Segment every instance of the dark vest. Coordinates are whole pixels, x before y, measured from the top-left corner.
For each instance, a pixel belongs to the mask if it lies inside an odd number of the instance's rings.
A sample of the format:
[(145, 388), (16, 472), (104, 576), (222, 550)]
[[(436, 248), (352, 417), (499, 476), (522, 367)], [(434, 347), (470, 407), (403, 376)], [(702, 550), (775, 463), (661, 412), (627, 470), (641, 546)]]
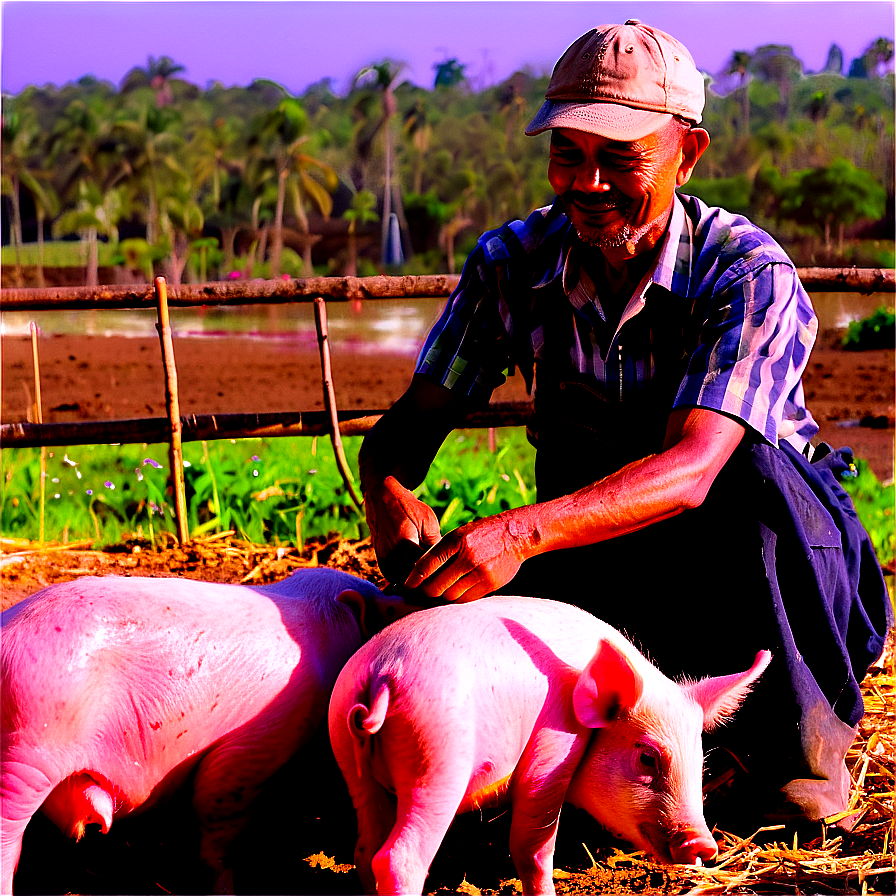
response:
[[(573, 368), (571, 353), (576, 314), (558, 279), (537, 292), (530, 312), (543, 327), (544, 341), (543, 357), (534, 360), (528, 335), (532, 327), (514, 319), (514, 333), (526, 334), (526, 345), (518, 344), (516, 363), (526, 375), (529, 364), (534, 368), (534, 420), (527, 433), (537, 449), (536, 478), (539, 501), (569, 493), (607, 475), (633, 461), (662, 450), (669, 414), (697, 339), (690, 299), (682, 298), (655, 284), (648, 289), (645, 307), (622, 327), (617, 343), (610, 345), (612, 330), (606, 334), (607, 344), (600, 346), (601, 355), (607, 358), (607, 383), (583, 375)], [(623, 365), (634, 363), (629, 349), (650, 367), (649, 379), (623, 385)]]

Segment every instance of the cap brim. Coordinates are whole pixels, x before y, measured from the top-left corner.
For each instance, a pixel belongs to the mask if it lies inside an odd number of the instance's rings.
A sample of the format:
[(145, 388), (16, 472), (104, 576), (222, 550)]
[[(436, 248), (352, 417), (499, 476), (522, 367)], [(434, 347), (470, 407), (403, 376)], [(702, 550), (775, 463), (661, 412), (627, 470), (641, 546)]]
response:
[(591, 133), (614, 140), (627, 141), (639, 139), (657, 131), (672, 119), (672, 114), (639, 109), (613, 103), (600, 102), (580, 103), (560, 103), (547, 99), (525, 130), (525, 135), (532, 136), (553, 128), (569, 128)]

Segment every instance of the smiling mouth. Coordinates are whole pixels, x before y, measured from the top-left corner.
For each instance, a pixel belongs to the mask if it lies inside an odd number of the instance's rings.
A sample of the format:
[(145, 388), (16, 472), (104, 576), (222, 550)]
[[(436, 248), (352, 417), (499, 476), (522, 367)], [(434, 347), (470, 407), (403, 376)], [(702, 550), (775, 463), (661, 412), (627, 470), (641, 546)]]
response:
[(573, 193), (564, 197), (566, 207), (571, 207), (581, 214), (587, 217), (602, 217), (613, 214), (623, 215), (628, 206), (617, 196), (604, 196), (599, 199), (585, 195)]

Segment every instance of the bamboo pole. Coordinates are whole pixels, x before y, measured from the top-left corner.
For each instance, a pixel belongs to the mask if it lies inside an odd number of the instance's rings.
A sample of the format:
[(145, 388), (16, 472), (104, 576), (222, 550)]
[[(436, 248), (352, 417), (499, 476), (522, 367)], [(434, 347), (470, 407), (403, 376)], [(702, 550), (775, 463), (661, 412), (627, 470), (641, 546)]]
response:
[[(167, 442), (170, 423), (167, 417), (37, 424), (20, 422), (0, 425), (0, 446), (5, 447), (27, 447), (105, 444), (154, 444)], [(324, 411), (245, 414), (189, 415), (181, 418), (181, 442), (249, 438), (308, 437), (329, 435), (332, 429), (331, 415)], [(532, 404), (526, 401), (496, 402), (485, 409), (471, 413), (459, 424), (459, 428), (482, 428), (525, 425), (532, 417)], [(338, 411), (340, 435), (365, 435), (379, 419), (384, 410)]]
[[(401, 298), (448, 297), (457, 285), (460, 275), (441, 274), (416, 276), (324, 277), (284, 280), (254, 280), (217, 282), (202, 284), (185, 284), (171, 290), (168, 305), (182, 307), (209, 305), (246, 305), (312, 301), (318, 295), (337, 301)], [(7, 311), (61, 310), (111, 308), (151, 308), (154, 304), (154, 293), (151, 287), (99, 286), (93, 287), (20, 288), (0, 290), (0, 309)], [(805, 288), (810, 291), (835, 291), (865, 293), (896, 293), (896, 273), (893, 269), (861, 268), (828, 268), (809, 267), (796, 269)]]
[(319, 296), (314, 299), (315, 318), (319, 344), (324, 402), (330, 421), (330, 435), (338, 468), (350, 496), (358, 509), (362, 511), (362, 502), (358, 497), (353, 486), (353, 477), (345, 455), (340, 433), (337, 408), (333, 381), (329, 348), (328, 325), (325, 299)]
[(169, 429), (168, 436), (170, 466), (179, 543), (183, 545), (189, 540), (188, 533), (183, 465), (183, 457), (177, 381), (177, 376), (168, 310), (166, 281), (164, 277), (156, 277), (155, 288), (158, 307), (158, 322), (156, 326), (160, 336), (162, 354), (165, 371), (165, 387)]
[[(42, 425), (42, 403), (38, 343), (38, 331), (36, 323), (32, 320), (30, 327), (32, 350), (34, 390), (34, 403), (33, 410), (35, 421), (38, 426)], [(43, 545), (45, 537), (46, 475), (47, 447), (43, 445), (40, 452), (39, 515), (39, 545)]]

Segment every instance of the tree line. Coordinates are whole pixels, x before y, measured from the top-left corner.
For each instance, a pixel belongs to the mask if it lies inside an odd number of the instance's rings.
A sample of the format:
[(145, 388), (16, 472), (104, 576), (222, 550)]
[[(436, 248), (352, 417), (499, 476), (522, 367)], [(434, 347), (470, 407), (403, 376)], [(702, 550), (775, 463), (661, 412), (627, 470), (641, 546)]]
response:
[[(133, 68), (117, 86), (89, 75), (63, 86), (33, 86), (2, 99), (2, 217), (4, 244), (38, 244), (37, 283), (42, 284), (44, 240), (77, 237), (86, 251), (86, 284), (97, 284), (100, 244), (114, 262), (144, 278), (161, 272), (173, 283), (242, 276), (364, 275), (386, 270), (413, 273), (454, 272), (480, 232), (552, 201), (546, 170), (548, 135), (526, 138), (522, 129), (541, 104), (548, 78), (522, 70), (492, 88), (473, 90), (457, 58), (434, 65), (433, 87), (423, 88), (406, 81), (401, 63), (385, 59), (362, 69), (342, 96), (325, 77), (297, 97), (275, 82), (259, 79), (244, 87), (212, 83), (202, 89), (183, 78), (184, 68), (165, 55)], [(808, 74), (789, 46), (771, 45), (734, 53), (724, 71), (708, 81), (705, 125), (713, 142), (685, 191), (749, 216), (775, 234), (802, 263), (853, 263), (892, 266), (894, 139), (893, 42), (881, 37), (845, 69), (842, 51), (832, 45), (824, 70)], [(880, 238), (869, 249), (856, 249), (855, 235)]]

